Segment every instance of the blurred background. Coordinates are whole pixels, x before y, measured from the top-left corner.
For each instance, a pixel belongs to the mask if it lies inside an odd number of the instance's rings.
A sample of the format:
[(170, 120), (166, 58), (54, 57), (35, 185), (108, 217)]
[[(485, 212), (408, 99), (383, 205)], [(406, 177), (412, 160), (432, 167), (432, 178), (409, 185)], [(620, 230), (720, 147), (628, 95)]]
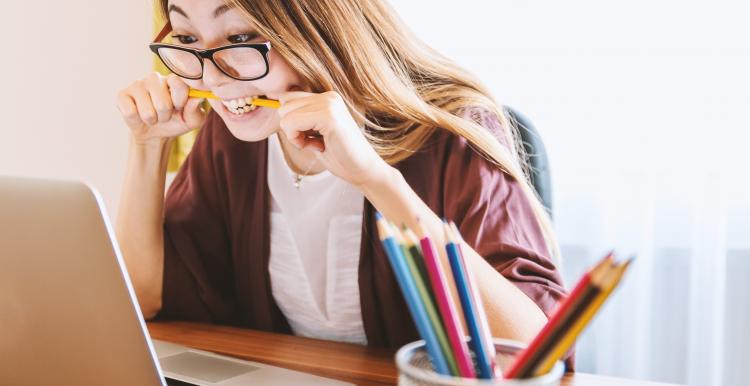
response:
[[(552, 170), (556, 227), (563, 254), (563, 270), (568, 286), (609, 249), (639, 258), (623, 284), (578, 344), (578, 371), (696, 385), (746, 385), (745, 367), (750, 357), (750, 173), (746, 170), (750, 162), (750, 72), (750, 3), (739, 1), (569, 1), (391, 0), (416, 33), (440, 51), (471, 70), (490, 86), (497, 100), (518, 110), (533, 122), (547, 146)], [(82, 179), (99, 188), (114, 218), (125, 164), (128, 133), (115, 106), (115, 92), (152, 69), (152, 57), (146, 46), (152, 36), (152, 5), (149, 0), (106, 2), (44, 0), (31, 3), (7, 2), (0, 17), (3, 43), (0, 143), (0, 174)]]

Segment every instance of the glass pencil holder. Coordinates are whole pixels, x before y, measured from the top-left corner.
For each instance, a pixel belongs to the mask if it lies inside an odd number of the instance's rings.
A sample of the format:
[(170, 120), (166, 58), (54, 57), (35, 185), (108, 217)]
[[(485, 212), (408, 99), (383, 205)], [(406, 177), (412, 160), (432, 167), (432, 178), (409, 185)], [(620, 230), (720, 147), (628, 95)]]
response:
[[(398, 370), (398, 386), (466, 386), (470, 385), (479, 386), (559, 386), (564, 372), (564, 366), (561, 361), (557, 361), (549, 373), (532, 378), (518, 379), (506, 379), (501, 377), (493, 379), (463, 378), (439, 374), (433, 371), (425, 347), (424, 341), (420, 340), (401, 347), (396, 354), (396, 362)], [(497, 353), (496, 358), (496, 363), (502, 370), (509, 365), (517, 353), (526, 347), (519, 342), (503, 339), (495, 339), (494, 341)]]

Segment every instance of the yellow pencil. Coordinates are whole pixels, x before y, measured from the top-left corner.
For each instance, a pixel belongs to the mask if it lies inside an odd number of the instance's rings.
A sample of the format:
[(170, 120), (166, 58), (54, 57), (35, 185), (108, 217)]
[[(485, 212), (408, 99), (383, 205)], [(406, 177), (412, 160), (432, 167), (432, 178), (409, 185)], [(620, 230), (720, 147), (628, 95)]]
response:
[(209, 91), (200, 90), (196, 89), (189, 89), (189, 94), (188, 92), (189, 97), (200, 98), (215, 99), (219, 99), (219, 98)]
[[(280, 107), (280, 102), (276, 100), (259, 98), (255, 98), (251, 101), (253, 105), (272, 108), (277, 109)], [(209, 91), (193, 89), (189, 89), (189, 97), (199, 98), (216, 99), (221, 99)]]
[(632, 261), (632, 258), (617, 266), (605, 275), (602, 281), (606, 283), (604, 289), (586, 309), (582, 315), (575, 322), (568, 331), (534, 372), (536, 376), (548, 373), (552, 368), (558, 359), (562, 358), (573, 345), (579, 335), (596, 314), (598, 310), (606, 300), (617, 285)]

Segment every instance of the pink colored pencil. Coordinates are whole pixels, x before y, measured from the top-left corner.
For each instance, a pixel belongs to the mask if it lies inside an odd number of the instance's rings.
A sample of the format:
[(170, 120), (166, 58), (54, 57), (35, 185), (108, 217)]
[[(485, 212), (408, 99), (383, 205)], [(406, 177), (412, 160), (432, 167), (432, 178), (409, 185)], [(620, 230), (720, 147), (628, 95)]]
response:
[(444, 322), (445, 328), (456, 359), (459, 370), (461, 376), (467, 378), (476, 378), (476, 374), (468, 347), (462, 330), (458, 313), (452, 300), (448, 288), (448, 283), (437, 253), (435, 245), (425, 232), (418, 219), (416, 231), (421, 246), (425, 264), (436, 301)]

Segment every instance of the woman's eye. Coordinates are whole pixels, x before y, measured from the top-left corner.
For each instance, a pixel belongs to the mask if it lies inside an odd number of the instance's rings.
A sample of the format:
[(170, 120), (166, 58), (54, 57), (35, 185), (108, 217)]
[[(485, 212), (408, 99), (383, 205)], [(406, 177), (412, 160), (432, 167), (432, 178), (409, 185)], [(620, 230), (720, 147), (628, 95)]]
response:
[(232, 43), (233, 44), (245, 43), (257, 38), (259, 34), (255, 33), (246, 33), (244, 34), (238, 34), (232, 35), (228, 37), (228, 41)]
[(172, 38), (177, 40), (180, 44), (186, 45), (195, 43), (197, 40), (195, 37), (187, 35), (173, 35)]

